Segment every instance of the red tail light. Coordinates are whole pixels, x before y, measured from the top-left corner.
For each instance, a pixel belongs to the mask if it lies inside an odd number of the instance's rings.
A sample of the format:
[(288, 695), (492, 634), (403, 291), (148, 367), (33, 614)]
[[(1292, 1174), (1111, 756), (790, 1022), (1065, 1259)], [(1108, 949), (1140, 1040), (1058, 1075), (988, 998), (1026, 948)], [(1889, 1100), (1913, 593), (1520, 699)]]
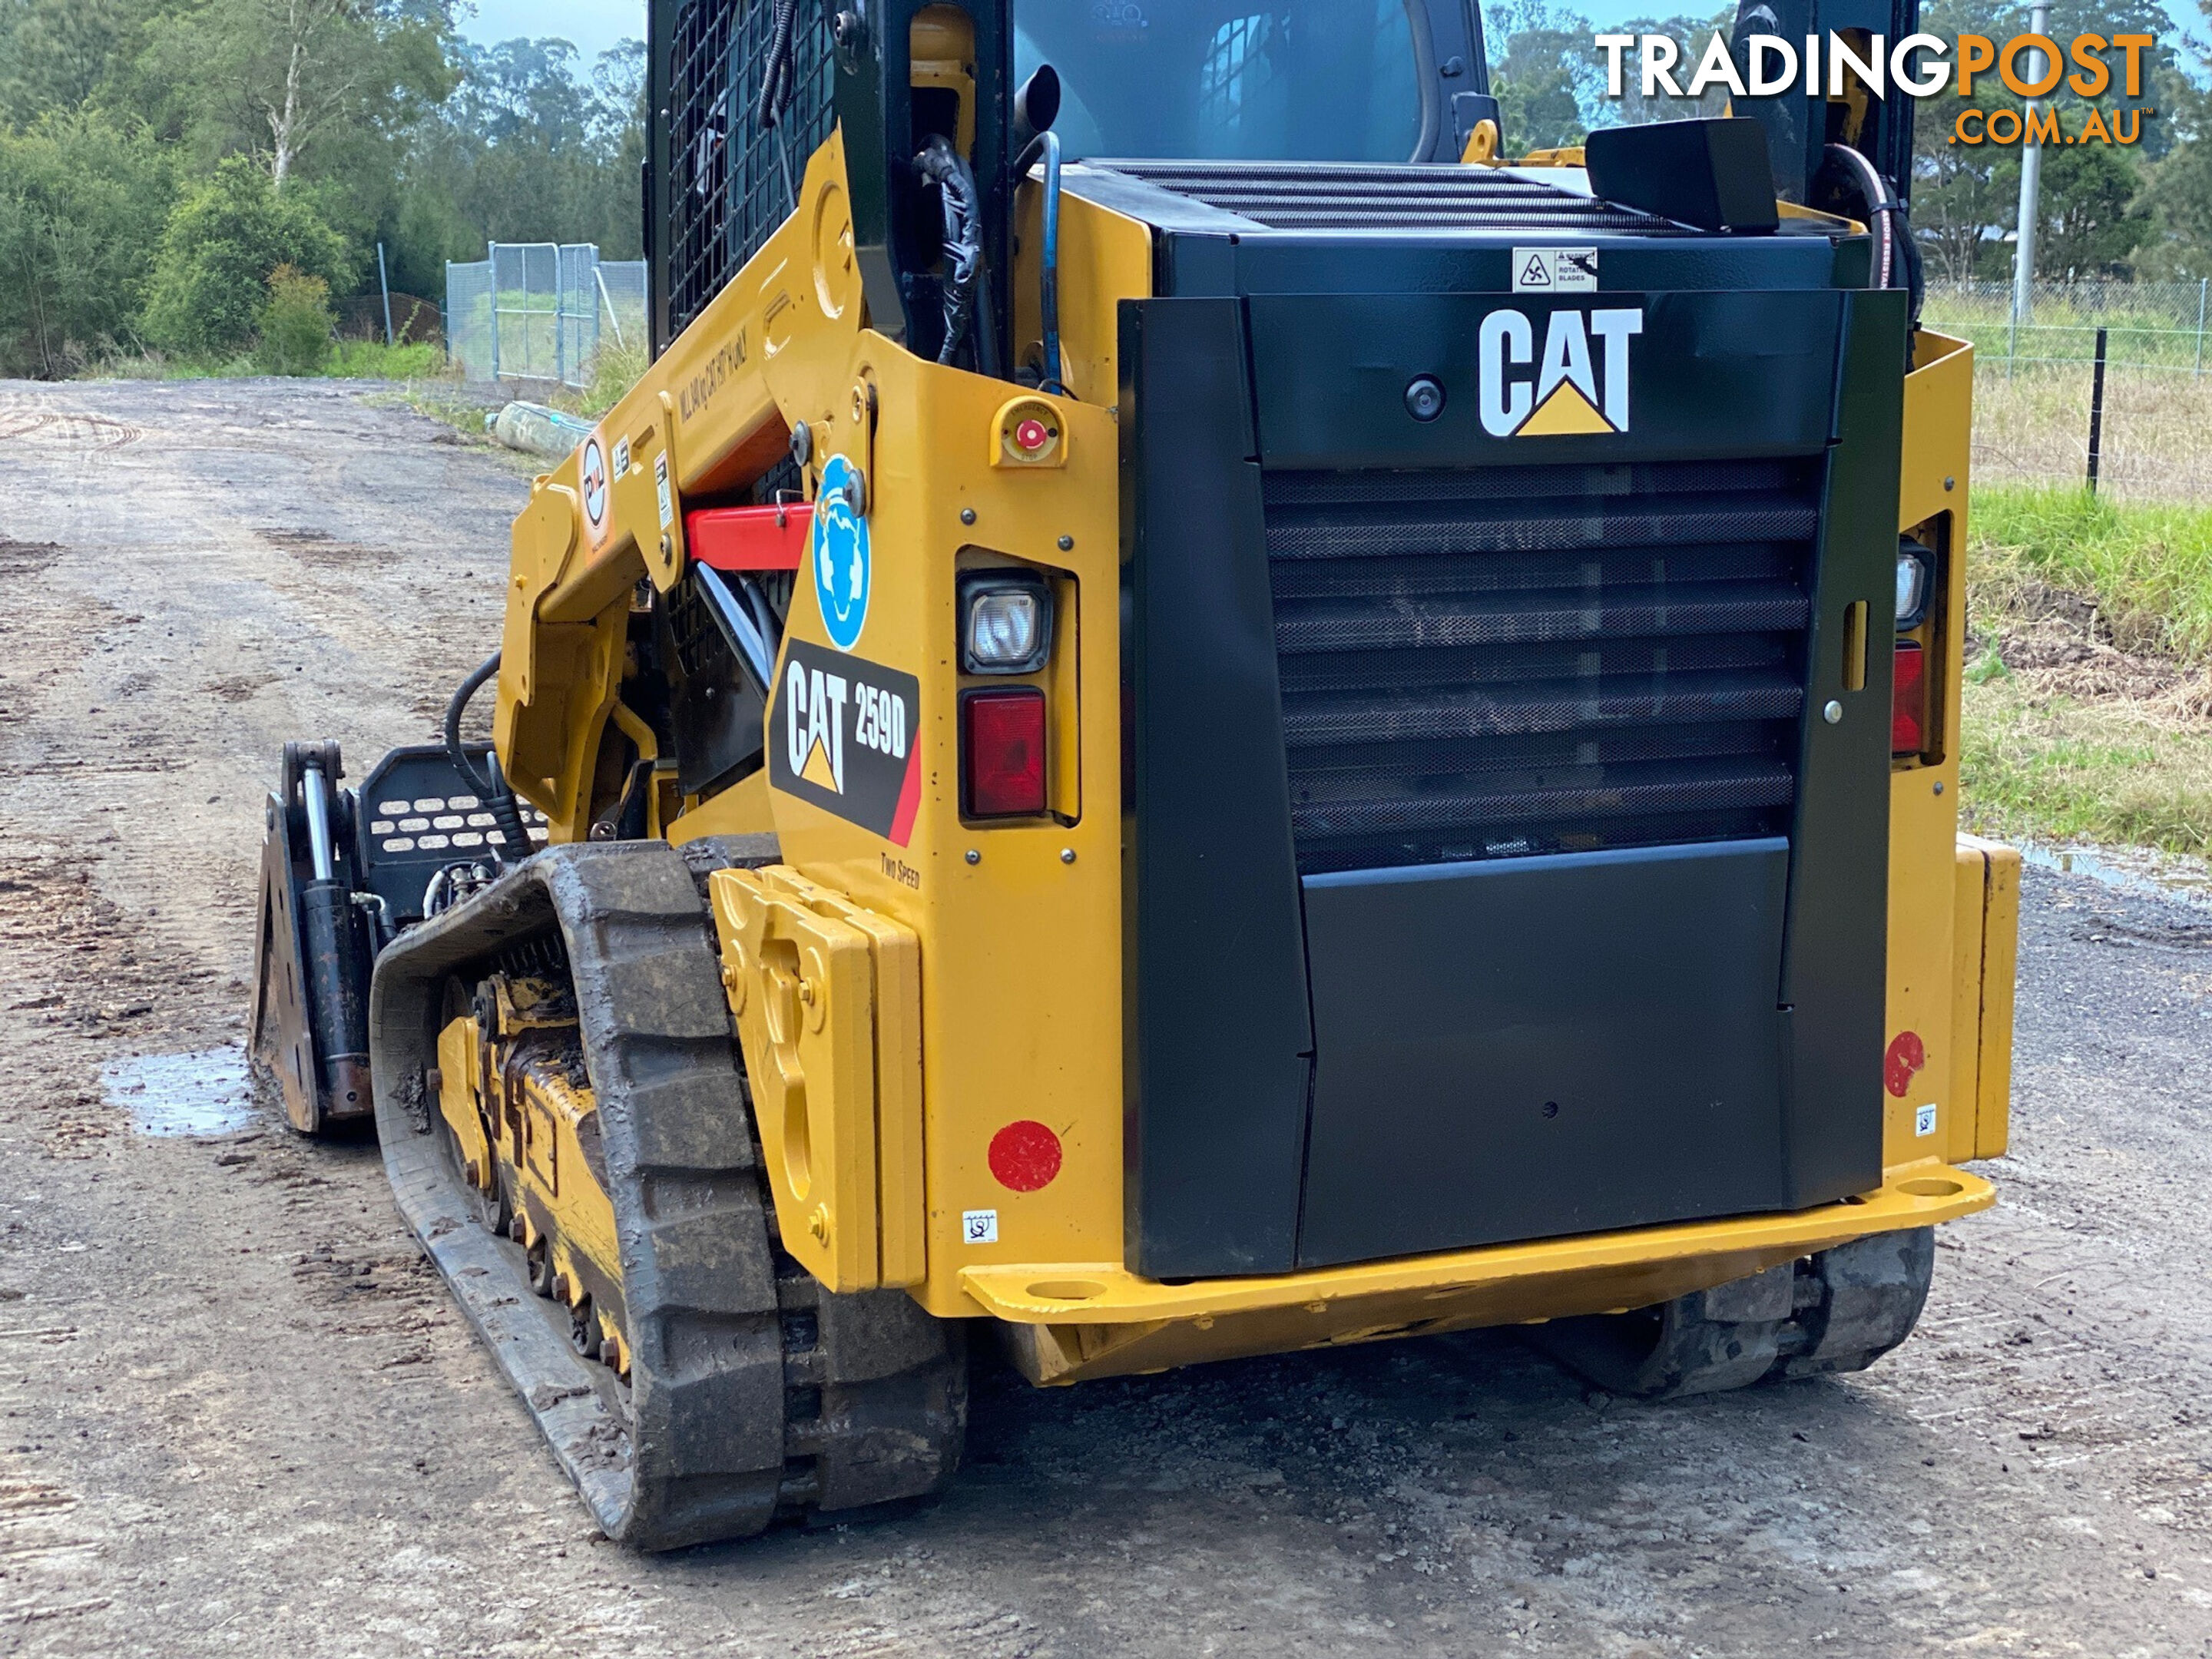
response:
[(966, 813), (972, 817), (1036, 816), (1046, 811), (1045, 746), (1045, 697), (1036, 687), (969, 691), (962, 699), (963, 798)]
[(1893, 676), (1893, 755), (1899, 757), (1920, 755), (1926, 747), (1925, 720), (1926, 690), (1924, 652), (1922, 644), (1907, 639), (1896, 641)]

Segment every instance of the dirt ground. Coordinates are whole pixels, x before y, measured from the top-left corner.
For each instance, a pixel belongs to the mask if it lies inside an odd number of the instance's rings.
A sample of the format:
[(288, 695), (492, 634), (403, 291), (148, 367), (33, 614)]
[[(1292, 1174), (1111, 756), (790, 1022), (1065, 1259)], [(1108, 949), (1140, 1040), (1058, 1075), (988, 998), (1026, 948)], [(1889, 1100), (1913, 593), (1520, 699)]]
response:
[[(334, 384), (0, 385), (0, 1652), (63, 1655), (1027, 1656), (2039, 1654), (2212, 1654), (2212, 913), (2037, 870), (2029, 872), (2013, 1156), (1991, 1165), (2001, 1207), (1948, 1230), (1921, 1334), (1872, 1373), (1654, 1408), (1595, 1395), (1504, 1333), (1444, 1337), (1041, 1393), (980, 1369), (967, 1464), (948, 1498), (909, 1517), (641, 1559), (603, 1542), (397, 1221), (372, 1146), (308, 1146), (242, 1102), (235, 1084), (262, 795), (283, 738), (337, 737), (359, 772), (386, 744), (427, 737), (450, 686), (494, 643), (509, 515), (524, 497), (523, 464)], [(185, 1109), (216, 1133), (142, 1133)]]

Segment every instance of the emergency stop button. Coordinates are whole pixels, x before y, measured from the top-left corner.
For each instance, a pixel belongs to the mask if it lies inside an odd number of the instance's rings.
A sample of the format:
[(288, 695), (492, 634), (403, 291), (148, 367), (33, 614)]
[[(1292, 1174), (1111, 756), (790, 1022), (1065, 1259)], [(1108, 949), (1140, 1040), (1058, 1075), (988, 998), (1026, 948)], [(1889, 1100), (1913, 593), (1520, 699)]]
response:
[(1013, 398), (1000, 407), (994, 420), (990, 462), (995, 466), (1059, 466), (1065, 461), (1069, 442), (1060, 410), (1048, 399), (1034, 396)]

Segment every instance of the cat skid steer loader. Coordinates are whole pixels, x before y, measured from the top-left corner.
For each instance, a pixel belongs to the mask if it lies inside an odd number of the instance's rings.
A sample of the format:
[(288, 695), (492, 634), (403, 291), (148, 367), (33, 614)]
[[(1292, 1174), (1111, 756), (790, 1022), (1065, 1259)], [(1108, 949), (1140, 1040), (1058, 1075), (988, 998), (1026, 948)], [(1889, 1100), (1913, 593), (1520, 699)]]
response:
[[(441, 743), (394, 751), (348, 789), (335, 744), (293, 745), (270, 806), (255, 1033), (302, 1132), (372, 1114), (398, 1206), (611, 1537), (662, 1549), (940, 1491), (963, 1437), (967, 1338), (988, 1331), (1037, 1384), (1510, 1322), (1612, 1390), (1662, 1397), (1863, 1367), (1906, 1337), (1928, 1292), (1934, 1227), (1993, 1201), (1966, 1163), (2006, 1145), (2017, 862), (1956, 832), (1970, 351), (1917, 325), (1917, 266), (1903, 223), (1910, 104), (1784, 97), (1505, 166), (1474, 8), (1464, 0), (655, 0), (646, 211), (656, 361), (520, 513), (498, 652), (455, 696)], [(1910, 1), (1796, 0), (1747, 12), (1738, 33), (1910, 33)], [(495, 698), (489, 744), (463, 737), (472, 696)]]

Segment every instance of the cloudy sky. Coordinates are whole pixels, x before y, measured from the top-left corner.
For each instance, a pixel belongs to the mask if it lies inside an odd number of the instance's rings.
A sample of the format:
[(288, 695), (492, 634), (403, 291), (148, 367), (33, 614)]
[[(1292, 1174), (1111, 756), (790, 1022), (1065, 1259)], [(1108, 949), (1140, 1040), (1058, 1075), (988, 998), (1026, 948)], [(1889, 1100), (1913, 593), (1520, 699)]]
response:
[[(474, 0), (473, 15), (464, 16), (460, 31), (470, 40), (486, 45), (520, 36), (565, 38), (576, 46), (586, 64), (623, 38), (643, 39), (646, 26), (643, 0)], [(1630, 18), (1670, 9), (1663, 0), (1570, 0), (1570, 9), (1583, 11), (1599, 29), (1612, 27)], [(2185, 5), (2181, 9), (2185, 15), (2194, 9)], [(1697, 9), (1694, 2), (1681, 9)]]
[(473, 15), (461, 17), (460, 31), (465, 38), (483, 45), (518, 38), (564, 38), (575, 46), (586, 65), (623, 38), (642, 40), (647, 25), (643, 0), (474, 0)]

